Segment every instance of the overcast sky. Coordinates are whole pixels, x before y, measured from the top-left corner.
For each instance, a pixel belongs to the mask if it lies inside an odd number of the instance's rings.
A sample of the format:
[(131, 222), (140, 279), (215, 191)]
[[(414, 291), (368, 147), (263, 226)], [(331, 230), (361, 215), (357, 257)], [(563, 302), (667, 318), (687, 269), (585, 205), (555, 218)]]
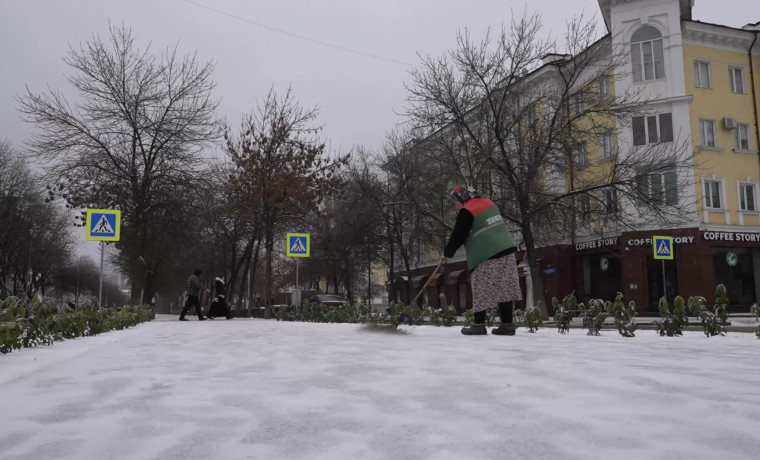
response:
[[(377, 150), (387, 132), (402, 120), (395, 113), (403, 108), (405, 97), (404, 83), (412, 66), (420, 61), (416, 53), (438, 55), (454, 47), (457, 28), (467, 26), (476, 38), (483, 36), (488, 26), (497, 27), (526, 8), (526, 1), (510, 0), (267, 0), (0, 0), (0, 136), (21, 149), (33, 129), (20, 119), (15, 98), (27, 85), (34, 91), (44, 90), (47, 86), (71, 94), (63, 76), (68, 70), (61, 60), (69, 48), (98, 34), (105, 37), (109, 23), (131, 25), (140, 45), (150, 44), (155, 53), (178, 44), (183, 52), (197, 51), (201, 59), (215, 61), (216, 97), (221, 100), (220, 114), (236, 127), (242, 114), (250, 111), (271, 86), (283, 92), (291, 85), (296, 99), (306, 105), (318, 105), (321, 109), (320, 119), (332, 151), (345, 151), (358, 144)], [(737, 27), (760, 20), (758, 0), (696, 0), (693, 18)], [(597, 0), (543, 0), (529, 2), (528, 11), (542, 14), (547, 34), (562, 38), (566, 19), (575, 14), (599, 15)]]

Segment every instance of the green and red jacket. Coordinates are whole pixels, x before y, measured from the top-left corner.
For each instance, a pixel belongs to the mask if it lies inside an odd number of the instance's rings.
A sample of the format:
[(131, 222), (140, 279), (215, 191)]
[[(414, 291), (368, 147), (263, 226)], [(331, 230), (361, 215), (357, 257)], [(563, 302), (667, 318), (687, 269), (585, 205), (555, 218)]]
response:
[(472, 198), (465, 203), (457, 216), (457, 221), (444, 251), (444, 256), (448, 258), (453, 257), (460, 246), (464, 244), (466, 252), (468, 268), (471, 271), (487, 260), (504, 256), (516, 251), (513, 239), (496, 205), (490, 200), (483, 198)]

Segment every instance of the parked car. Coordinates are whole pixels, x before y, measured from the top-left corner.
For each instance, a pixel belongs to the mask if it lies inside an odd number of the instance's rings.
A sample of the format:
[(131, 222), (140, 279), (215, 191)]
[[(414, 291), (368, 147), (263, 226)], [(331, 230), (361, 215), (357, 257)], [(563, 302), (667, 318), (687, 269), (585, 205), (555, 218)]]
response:
[(312, 302), (316, 303), (323, 307), (334, 306), (346, 306), (346, 301), (340, 297), (336, 295), (324, 294), (318, 294), (312, 297)]

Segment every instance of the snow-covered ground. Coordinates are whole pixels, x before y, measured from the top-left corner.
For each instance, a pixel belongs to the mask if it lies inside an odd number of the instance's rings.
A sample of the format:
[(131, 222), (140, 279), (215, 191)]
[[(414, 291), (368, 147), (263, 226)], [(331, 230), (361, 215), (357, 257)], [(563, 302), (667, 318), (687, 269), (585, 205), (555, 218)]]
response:
[(166, 317), (135, 328), (0, 356), (0, 459), (10, 459), (469, 459), (758, 459), (760, 452), (760, 342), (751, 333), (709, 338), (698, 332), (679, 338), (660, 338), (652, 331), (640, 331), (636, 338), (624, 339), (612, 330), (594, 338), (575, 328), (568, 336), (546, 329), (534, 335), (521, 329), (515, 337), (484, 336), (465, 337), (455, 328), (416, 327), (403, 334), (372, 333), (353, 325), (287, 323), (259, 320), (185, 322)]

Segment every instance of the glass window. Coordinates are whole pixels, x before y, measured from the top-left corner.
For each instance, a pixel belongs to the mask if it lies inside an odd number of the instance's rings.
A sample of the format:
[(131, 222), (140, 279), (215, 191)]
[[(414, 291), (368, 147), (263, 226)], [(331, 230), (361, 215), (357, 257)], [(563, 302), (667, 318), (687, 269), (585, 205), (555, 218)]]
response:
[(577, 143), (574, 152), (576, 165), (580, 167), (584, 167), (588, 165), (588, 158), (587, 147), (586, 142)]
[(724, 285), (728, 291), (730, 305), (741, 306), (750, 306), (757, 301), (755, 294), (755, 279), (753, 259), (757, 257), (757, 249), (745, 248), (738, 248), (712, 247), (714, 277), (715, 283)]
[(600, 78), (598, 82), (598, 92), (600, 97), (604, 99), (611, 96), (611, 78), (606, 75)]
[(614, 157), (614, 145), (612, 132), (607, 132), (602, 136), (602, 140), (603, 156), (606, 160)]
[(695, 61), (694, 64), (695, 81), (695, 85), (700, 88), (711, 88), (710, 64), (706, 62)]
[(756, 211), (755, 200), (755, 188), (754, 184), (740, 184), (740, 209), (743, 211)]
[(736, 93), (745, 93), (744, 84), (744, 73), (742, 68), (734, 67), (729, 67), (729, 77), (730, 91)]
[(665, 192), (665, 201), (667, 205), (676, 206), (678, 205), (678, 190), (677, 177), (675, 172), (669, 172), (664, 174), (663, 173), (663, 177)]
[(749, 125), (745, 124), (737, 124), (735, 131), (735, 149), (740, 150), (749, 150)]
[(637, 193), (641, 202), (655, 205), (664, 203), (671, 206), (678, 206), (678, 194), (677, 177), (675, 172), (667, 172), (660, 174), (652, 174), (641, 176), (637, 179)]
[(618, 214), (618, 205), (617, 190), (613, 188), (611, 189), (604, 189), (605, 214)]
[(664, 53), (661, 33), (655, 28), (651, 26), (643, 26), (634, 33), (631, 39), (631, 53), (633, 76), (634, 82), (649, 81), (664, 78), (665, 76)]
[(714, 120), (699, 120), (700, 129), (700, 133), (701, 145), (703, 146), (716, 147), (715, 137), (714, 124), (715, 124)]
[(660, 134), (659, 139), (660, 142), (672, 142), (673, 138), (672, 113), (664, 113), (659, 115)]
[(632, 121), (633, 137), (633, 142), (635, 146), (646, 145), (646, 131), (645, 126), (644, 117), (634, 117)]
[(579, 215), (580, 221), (586, 224), (590, 223), (591, 217), (591, 201), (590, 196), (584, 195), (578, 198), (579, 210)]
[(721, 195), (720, 197), (721, 183), (718, 181), (705, 181), (705, 207), (712, 209), (721, 209)]

